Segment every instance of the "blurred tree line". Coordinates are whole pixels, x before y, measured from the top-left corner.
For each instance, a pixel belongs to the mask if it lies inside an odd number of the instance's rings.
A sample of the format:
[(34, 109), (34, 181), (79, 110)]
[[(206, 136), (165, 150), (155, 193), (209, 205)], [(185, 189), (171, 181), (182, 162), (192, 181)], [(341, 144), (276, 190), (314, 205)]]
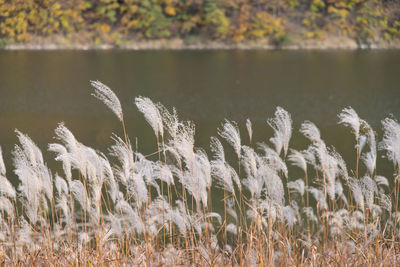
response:
[(350, 37), (362, 42), (368, 42), (375, 39), (383, 39), (389, 41), (400, 37), (400, 0), (233, 0), (85, 0), (0, 0), (0, 39), (26, 43), (36, 36), (50, 36), (54, 35), (77, 36), (73, 33), (89, 33), (100, 41), (117, 43), (126, 38), (153, 39), (177, 37), (193, 41), (197, 38), (224, 40), (233, 42), (268, 37), (271, 42), (279, 45), (288, 41), (293, 33), (305, 38), (323, 39), (330, 34)]

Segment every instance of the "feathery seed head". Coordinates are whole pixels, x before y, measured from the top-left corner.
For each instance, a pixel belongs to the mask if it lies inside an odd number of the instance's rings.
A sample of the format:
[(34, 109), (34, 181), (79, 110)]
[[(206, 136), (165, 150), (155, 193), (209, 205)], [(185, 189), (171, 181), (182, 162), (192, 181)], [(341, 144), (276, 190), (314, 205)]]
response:
[(282, 148), (284, 152), (284, 157), (286, 156), (288, 151), (289, 143), (292, 133), (292, 120), (290, 115), (287, 111), (278, 106), (275, 112), (275, 117), (267, 120), (267, 123), (273, 128), (274, 132), (274, 137), (270, 138), (270, 141), (274, 144), (276, 153), (280, 155)]
[(246, 123), (246, 127), (248, 132), (250, 143), (252, 142), (252, 138), (253, 134), (252, 124), (249, 118), (248, 120), (247, 118)]
[(233, 121), (231, 122), (227, 120), (225, 120), (225, 121), (222, 125), (222, 129), (218, 129), (218, 134), (228, 142), (233, 148), (238, 157), (239, 158), (240, 158), (241, 150), (241, 142), (240, 133), (237, 124)]
[(344, 108), (340, 114), (338, 115), (339, 119), (339, 124), (343, 124), (343, 125), (351, 127), (357, 141), (359, 140), (360, 130), (360, 128), (362, 121), (354, 110), (353, 108), (349, 107), (348, 108)]
[(104, 103), (118, 118), (122, 123), (123, 120), (123, 115), (121, 106), (120, 102), (118, 98), (115, 94), (110, 88), (99, 81), (90, 81), (91, 85), (95, 88), (95, 92), (91, 94)]
[(144, 116), (147, 122), (149, 123), (153, 130), (157, 138), (160, 136), (163, 137), (164, 134), (162, 117), (158, 108), (149, 98), (140, 96), (135, 98), (135, 103), (138, 109)]

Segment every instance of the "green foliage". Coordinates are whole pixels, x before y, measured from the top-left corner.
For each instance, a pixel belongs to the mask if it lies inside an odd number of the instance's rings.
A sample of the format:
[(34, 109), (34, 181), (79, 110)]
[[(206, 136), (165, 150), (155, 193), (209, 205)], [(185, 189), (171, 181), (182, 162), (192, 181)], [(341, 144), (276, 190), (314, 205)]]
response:
[(286, 43), (289, 35), (301, 33), (308, 38), (322, 38), (328, 34), (335, 34), (354, 38), (363, 43), (379, 38), (389, 41), (399, 38), (400, 26), (400, 2), (377, 0), (263, 0), (257, 1), (239, 0), (79, 0), (59, 1), (55, 0), (0, 0), (0, 38), (17, 42), (30, 42), (34, 36), (70, 35), (82, 32), (92, 34), (92, 39), (98, 42), (106, 41), (116, 44), (129, 37), (152, 39), (194, 36), (238, 42), (248, 39), (268, 38), (273, 44), (280, 45)]
[(229, 19), (225, 14), (224, 10), (218, 7), (217, 3), (215, 1), (211, 0), (205, 0), (204, 10), (205, 14), (205, 25), (210, 27), (212, 30), (214, 36), (215, 34), (215, 37), (225, 38), (229, 31), (230, 24), (230, 20)]

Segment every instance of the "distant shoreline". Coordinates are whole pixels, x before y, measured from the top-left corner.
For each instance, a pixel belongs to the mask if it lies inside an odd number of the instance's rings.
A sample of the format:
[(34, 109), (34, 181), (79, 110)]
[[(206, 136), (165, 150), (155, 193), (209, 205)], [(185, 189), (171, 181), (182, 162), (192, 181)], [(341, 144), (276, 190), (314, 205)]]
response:
[(302, 39), (294, 40), (288, 44), (279, 46), (273, 45), (267, 39), (237, 43), (232, 43), (220, 41), (201, 41), (189, 43), (182, 39), (177, 38), (171, 39), (147, 40), (127, 40), (120, 44), (95, 44), (90, 42), (84, 43), (75, 43), (63, 38), (51, 39), (53, 40), (37, 38), (31, 42), (25, 43), (14, 43), (3, 45), (0, 49), (3, 50), (109, 50), (113, 49), (128, 50), (258, 50), (256, 49), (265, 50), (361, 50), (400, 49), (400, 39), (389, 43), (382, 40), (375, 41), (368, 44), (358, 44), (354, 39), (339, 37), (330, 37), (323, 40), (306, 40)]

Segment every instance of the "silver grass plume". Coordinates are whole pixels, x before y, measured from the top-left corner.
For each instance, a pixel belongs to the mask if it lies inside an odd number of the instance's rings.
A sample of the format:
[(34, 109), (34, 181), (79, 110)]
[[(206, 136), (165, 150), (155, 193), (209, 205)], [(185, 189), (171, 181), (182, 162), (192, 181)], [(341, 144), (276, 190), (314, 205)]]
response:
[(42, 219), (41, 214), (39, 214), (39, 209), (41, 206), (43, 210), (47, 210), (48, 206), (45, 196), (51, 201), (53, 198), (53, 185), (50, 171), (44, 163), (41, 151), (29, 137), (16, 130), (17, 135), (21, 146), (16, 145), (12, 153), (13, 155), (13, 161), (15, 169), (14, 171), (20, 181), (18, 189), (21, 195), (22, 203), (25, 208), (25, 212), (31, 223), (35, 224), (38, 220)]
[(158, 108), (149, 98), (140, 96), (135, 98), (135, 103), (138, 109), (144, 116), (146, 120), (150, 125), (152, 128), (157, 138), (160, 136), (163, 137), (164, 134), (162, 117)]
[(238, 228), (237, 225), (233, 224), (234, 223), (229, 223), (226, 227), (226, 231), (234, 235), (237, 235), (238, 230), (236, 229)]
[(252, 124), (249, 118), (248, 120), (247, 118), (246, 123), (246, 127), (248, 132), (250, 143), (252, 142), (252, 138), (253, 134)]
[(237, 222), (238, 222), (238, 216), (236, 211), (234, 207), (235, 205), (234, 199), (232, 198), (228, 198), (226, 202), (227, 206), (227, 211), (230, 216)]
[(300, 132), (308, 139), (312, 142), (315, 143), (317, 143), (321, 141), (321, 137), (319, 129), (317, 128), (315, 124), (309, 121), (306, 121), (301, 124)]
[(101, 155), (100, 159), (102, 163), (103, 168), (105, 177), (105, 181), (108, 186), (108, 192), (113, 202), (115, 202), (119, 192), (119, 186), (114, 176), (114, 170), (113, 170), (109, 161), (103, 153), (99, 154)]
[(326, 199), (324, 193), (320, 190), (316, 188), (312, 187), (306, 190), (309, 191), (313, 196), (317, 202), (317, 207), (322, 210), (324, 210), (328, 209), (328, 207)]
[(369, 145), (370, 151), (363, 155), (362, 159), (370, 174), (371, 174), (371, 176), (374, 171), (376, 166), (376, 162), (377, 156), (375, 134), (371, 127), (368, 124), (367, 140)]
[(364, 210), (365, 204), (363, 192), (362, 188), (361, 183), (358, 179), (351, 178), (350, 181), (349, 185), (350, 189), (353, 194), (353, 199), (354, 197), (355, 203), (361, 208), (359, 209)]
[(312, 221), (317, 222), (318, 220), (318, 219), (315, 215), (312, 207), (304, 207), (303, 209), (303, 213)]
[(146, 164), (144, 160), (135, 163), (135, 170), (134, 175), (130, 175), (128, 181), (128, 189), (130, 193), (134, 196), (138, 206), (141, 207), (143, 203), (147, 203), (148, 199), (148, 192), (145, 181), (147, 177), (147, 184), (149, 184), (156, 188), (157, 191), (159, 191), (157, 183), (153, 179), (152, 181), (152, 176), (150, 170), (143, 164)]
[(198, 169), (201, 173), (201, 175), (205, 181), (207, 189), (208, 188), (210, 188), (212, 183), (211, 171), (211, 166), (210, 162), (206, 153), (203, 149), (197, 148), (195, 154), (195, 160), (199, 166), (199, 169)]
[(379, 192), (378, 191), (375, 181), (373, 180), (368, 176), (364, 176), (360, 181), (362, 192), (364, 196), (365, 203), (369, 209), (371, 209), (374, 203), (374, 195)]
[(14, 206), (11, 201), (7, 198), (3, 196), (0, 196), (0, 223), (1, 221), (1, 214), (2, 212), (6, 212), (11, 219), (14, 220), (15, 216), (14, 210)]
[[(279, 205), (277, 206), (283, 207), (284, 201), (284, 189), (283, 184), (281, 179), (274, 170), (271, 169), (267, 166), (265, 165), (258, 168), (257, 177), (262, 178), (264, 181), (265, 186), (264, 190), (267, 197), (272, 201), (274, 205)], [(260, 190), (262, 189), (257, 189)]]
[(67, 180), (69, 180), (70, 173), (69, 166), (70, 164), (74, 168), (79, 170), (85, 178), (87, 175), (87, 163), (86, 154), (82, 144), (78, 142), (73, 134), (63, 123), (59, 123), (58, 127), (55, 130), (56, 135), (59, 140), (64, 143), (67, 153), (65, 151), (62, 147), (51, 144), (49, 146), (49, 150), (58, 153), (56, 160), (62, 161), (65, 165)]
[(305, 184), (303, 180), (301, 179), (297, 179), (296, 181), (292, 181), (287, 183), (287, 187), (293, 192), (299, 193), (302, 197), (303, 196), (306, 188), (305, 189)]
[(56, 188), (59, 195), (68, 195), (69, 193), (69, 189), (67, 184), (64, 179), (59, 176), (56, 173), (55, 184)]
[(335, 184), (335, 195), (341, 199), (344, 203), (346, 206), (348, 203), (347, 198), (345, 194), (344, 193), (343, 187), (341, 182), (340, 181), (336, 181)]
[(298, 212), (298, 208), (297, 206), (297, 210), (291, 206), (289, 205), (284, 207), (283, 206), (282, 212), (284, 220), (286, 221), (289, 226), (290, 227), (292, 228), (297, 221), (298, 216), (299, 216)]
[(138, 175), (143, 178), (147, 185), (153, 186), (156, 190), (159, 195), (160, 193), (160, 188), (158, 184), (155, 179), (159, 179), (153, 173), (154, 169), (153, 168), (153, 162), (145, 158), (141, 153), (138, 152), (134, 154), (136, 158), (134, 170), (135, 170), (135, 176)]
[(174, 185), (174, 181), (173, 174), (171, 170), (170, 166), (162, 162), (157, 162), (153, 164), (152, 163), (153, 173), (154, 179), (159, 179), (167, 183), (167, 185)]
[(181, 235), (182, 233), (183, 237), (186, 237), (187, 231), (187, 230), (189, 227), (188, 223), (186, 219), (186, 217), (184, 214), (183, 215), (179, 209), (173, 209), (169, 211), (168, 210), (167, 216), (170, 221), (174, 222), (177, 227)]
[(3, 155), (2, 150), (0, 145), (0, 173), (2, 176), (6, 176), (6, 169), (3, 158)]
[(162, 120), (169, 134), (174, 141), (177, 137), (178, 132), (179, 134), (179, 128), (181, 124), (181, 122), (179, 122), (179, 120), (177, 112), (175, 108), (172, 109), (172, 113), (169, 112), (165, 107), (160, 104), (157, 106), (162, 117)]
[(116, 176), (123, 185), (127, 186), (129, 181), (133, 175), (134, 169), (134, 156), (131, 145), (130, 143), (126, 144), (119, 136), (113, 135), (112, 139), (114, 140), (115, 144), (111, 146), (110, 150), (110, 154), (116, 158), (121, 165), (115, 168), (115, 172)]
[(269, 140), (274, 144), (276, 153), (280, 155), (282, 148), (284, 152), (284, 157), (286, 156), (288, 151), (289, 143), (292, 133), (292, 120), (290, 115), (287, 111), (278, 106), (275, 112), (275, 117), (267, 120), (267, 123), (273, 128), (274, 132), (274, 136)]
[(0, 176), (0, 195), (9, 197), (15, 199), (16, 197), (16, 193), (15, 189), (12, 185), (7, 178), (1, 175)]
[(375, 175), (375, 180), (376, 184), (380, 186), (385, 185), (383, 186), (389, 187), (389, 182), (387, 178), (383, 176), (378, 176), (380, 175), (376, 176)]
[(235, 194), (234, 186), (232, 180), (232, 176), (229, 168), (227, 163), (226, 162), (216, 161), (211, 161), (211, 165), (212, 175), (216, 180), (217, 182), (217, 186), (233, 194)]
[(123, 120), (123, 114), (120, 102), (118, 98), (115, 94), (110, 88), (99, 81), (90, 81), (91, 85), (95, 88), (95, 92), (91, 94), (104, 103), (118, 118), (122, 123)]
[(232, 180), (236, 183), (239, 189), (241, 190), (241, 183), (238, 176), (236, 172), (225, 160), (224, 150), (222, 145), (218, 138), (214, 137), (211, 137), (211, 141), (210, 146), (211, 146), (211, 150), (214, 154), (214, 158), (211, 162), (211, 170), (212, 174), (216, 177), (217, 181), (221, 187), (230, 192), (234, 194), (234, 189), (233, 185)]
[(400, 166), (400, 127), (399, 123), (395, 120), (390, 118), (387, 118), (382, 121), (383, 130), (384, 132), (383, 139), (379, 145), (380, 150), (386, 150), (386, 154), (388, 158), (388, 159), (392, 161), (396, 168)]
[(224, 149), (221, 143), (218, 138), (217, 138), (213, 136), (211, 138), (210, 146), (211, 150), (214, 154), (214, 160), (222, 162), (225, 162), (225, 158)]
[(222, 125), (222, 129), (218, 129), (218, 134), (228, 142), (233, 148), (239, 159), (241, 155), (241, 142), (240, 133), (237, 124), (233, 121), (231, 122), (225, 119), (225, 121)]
[(293, 165), (298, 167), (300, 168), (305, 172), (303, 173), (307, 173), (307, 163), (304, 155), (303, 152), (298, 151), (293, 149), (290, 149), (290, 153), (288, 157), (288, 161), (292, 163)]
[[(178, 129), (178, 133), (175, 140), (172, 140), (172, 144), (173, 148), (169, 150), (171, 151), (169, 152), (176, 151), (183, 159), (183, 160), (188, 167), (189, 168), (194, 165), (193, 164), (194, 144), (195, 128), (194, 124), (189, 121), (188, 122), (182, 123), (179, 125)], [(180, 159), (176, 160), (180, 161)]]
[(392, 211), (392, 201), (391, 197), (383, 193), (380, 193), (379, 196), (379, 205), (388, 212), (391, 213)]
[(71, 193), (73, 194), (75, 198), (78, 202), (84, 211), (88, 211), (90, 212), (91, 205), (90, 200), (88, 197), (87, 192), (84, 186), (80, 180), (74, 180), (71, 182), (70, 189)]
[(339, 119), (339, 124), (343, 124), (343, 125), (351, 127), (355, 136), (355, 138), (359, 143), (360, 129), (360, 128), (362, 121), (354, 110), (353, 108), (349, 107), (348, 108), (344, 108), (340, 114), (338, 115)]
[(256, 178), (254, 177), (249, 177), (247, 178), (242, 180), (242, 183), (249, 191), (251, 195), (251, 198), (259, 199), (261, 196), (262, 191), (264, 183), (264, 181), (263, 177), (257, 176)]
[(288, 177), (288, 170), (286, 164), (276, 151), (270, 148), (264, 143), (258, 143), (258, 147), (264, 151), (265, 155), (265, 156), (261, 158), (263, 164), (269, 165), (267, 166), (278, 173), (280, 172), (285, 176), (283, 177)]
[(257, 163), (260, 161), (259, 157), (256, 153), (252, 148), (247, 146), (243, 146), (242, 148), (243, 152), (242, 157), (242, 164), (247, 175), (250, 176), (256, 176), (258, 165)]
[(48, 145), (48, 149), (49, 151), (57, 153), (57, 155), (55, 158), (56, 161), (61, 161), (63, 166), (63, 170), (67, 179), (68, 183), (70, 183), (72, 179), (71, 164), (71, 156), (68, 152), (65, 146), (64, 146), (60, 144), (54, 143)]
[(142, 233), (145, 227), (144, 226), (138, 213), (137, 209), (133, 209), (131, 205), (126, 201), (122, 198), (120, 198), (117, 203), (115, 209), (117, 211), (123, 215), (125, 216), (121, 218), (129, 224), (129, 225), (128, 229), (132, 229), (136, 231), (138, 233)]
[(26, 158), (30, 163), (32, 167), (37, 167), (39, 164), (43, 164), (43, 158), (42, 153), (35, 143), (34, 143), (30, 137), (26, 135), (15, 129), (15, 131), (17, 134), (17, 136), (22, 148), (21, 152), (22, 151)]

